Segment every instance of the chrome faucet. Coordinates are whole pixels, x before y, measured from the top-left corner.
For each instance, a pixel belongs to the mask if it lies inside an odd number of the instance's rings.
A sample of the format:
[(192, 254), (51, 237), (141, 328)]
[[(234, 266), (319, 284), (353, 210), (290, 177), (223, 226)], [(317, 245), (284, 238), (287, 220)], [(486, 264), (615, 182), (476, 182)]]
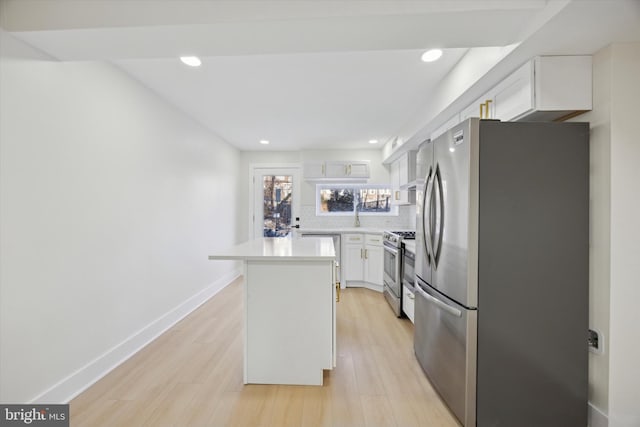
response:
[(355, 214), (354, 227), (360, 227), (359, 210), (359, 197), (357, 197), (356, 200), (355, 210)]

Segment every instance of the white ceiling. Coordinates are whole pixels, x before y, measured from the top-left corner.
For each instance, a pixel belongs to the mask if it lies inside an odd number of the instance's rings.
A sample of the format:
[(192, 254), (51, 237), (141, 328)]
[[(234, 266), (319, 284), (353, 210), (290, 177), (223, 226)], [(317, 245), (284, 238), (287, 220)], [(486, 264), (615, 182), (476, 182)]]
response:
[[(378, 146), (401, 133), (408, 124), (419, 123), (421, 111), (427, 110), (436, 86), (456, 65), (469, 48), (530, 44), (527, 53), (590, 53), (612, 41), (640, 40), (640, 2), (636, 0), (615, 0), (389, 1), (264, 1), (110, 0), (74, 1), (2, 0), (1, 28), (59, 60), (109, 60), (235, 146), (245, 150), (278, 150), (335, 148), (370, 148), (369, 139), (379, 139)], [(430, 47), (446, 48), (442, 59), (434, 63), (421, 63), (420, 54)], [(204, 65), (191, 69), (178, 62), (179, 55), (200, 55)], [(261, 138), (272, 141), (268, 147), (257, 144)]]

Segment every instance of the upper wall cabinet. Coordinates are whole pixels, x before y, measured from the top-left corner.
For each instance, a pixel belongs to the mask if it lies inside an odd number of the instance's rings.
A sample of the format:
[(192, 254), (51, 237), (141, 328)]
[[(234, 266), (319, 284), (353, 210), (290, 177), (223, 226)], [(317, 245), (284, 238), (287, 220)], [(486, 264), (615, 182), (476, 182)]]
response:
[(390, 172), (393, 194), (392, 203), (396, 205), (402, 205), (415, 204), (416, 157), (417, 151), (412, 150), (404, 153), (401, 157), (394, 161), (390, 165)]
[(529, 61), (461, 112), (458, 120), (462, 121), (472, 117), (476, 117), (506, 121), (547, 121), (556, 120), (573, 113), (592, 110), (592, 56), (541, 56)]
[(307, 180), (364, 180), (370, 178), (370, 168), (369, 161), (311, 161), (304, 163), (304, 178)]
[(592, 56), (541, 56), (530, 60), (467, 107), (434, 130), (429, 136), (433, 140), (456, 124), (472, 117), (505, 121), (553, 121), (592, 109)]

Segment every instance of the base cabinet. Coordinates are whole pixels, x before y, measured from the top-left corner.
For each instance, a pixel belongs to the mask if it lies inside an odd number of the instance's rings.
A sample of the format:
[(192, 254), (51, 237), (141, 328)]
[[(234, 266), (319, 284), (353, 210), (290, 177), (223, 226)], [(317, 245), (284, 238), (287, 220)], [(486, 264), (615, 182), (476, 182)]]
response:
[(404, 284), (402, 287), (402, 310), (410, 320), (413, 324), (414, 322), (415, 304), (414, 299), (415, 301), (415, 296), (413, 291), (406, 286)]
[(383, 255), (382, 238), (379, 236), (375, 236), (367, 235), (365, 240), (364, 278), (365, 282), (366, 282), (382, 286), (383, 280)]
[(347, 234), (343, 236), (343, 260), (342, 273), (347, 286), (361, 286), (370, 287), (376, 290), (382, 291), (383, 269), (383, 254), (382, 239), (381, 235), (363, 234)]
[(245, 337), (244, 384), (322, 385), (324, 380), (323, 371), (333, 369), (336, 363), (336, 306), (335, 261), (289, 261), (285, 262), (250, 260), (245, 264)]
[(364, 238), (362, 234), (348, 234), (343, 237), (344, 244), (342, 272), (343, 278), (347, 283), (355, 281), (363, 281), (364, 279), (363, 261), (364, 257)]

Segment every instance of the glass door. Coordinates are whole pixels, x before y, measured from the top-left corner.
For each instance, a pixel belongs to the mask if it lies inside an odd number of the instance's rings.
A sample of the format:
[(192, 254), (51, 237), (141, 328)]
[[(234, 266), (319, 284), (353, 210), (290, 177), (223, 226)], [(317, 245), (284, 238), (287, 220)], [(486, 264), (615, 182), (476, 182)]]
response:
[(265, 237), (290, 237), (293, 227), (296, 223), (295, 219), (298, 214), (299, 198), (299, 168), (255, 168), (253, 176), (254, 198), (253, 210), (254, 238)]

